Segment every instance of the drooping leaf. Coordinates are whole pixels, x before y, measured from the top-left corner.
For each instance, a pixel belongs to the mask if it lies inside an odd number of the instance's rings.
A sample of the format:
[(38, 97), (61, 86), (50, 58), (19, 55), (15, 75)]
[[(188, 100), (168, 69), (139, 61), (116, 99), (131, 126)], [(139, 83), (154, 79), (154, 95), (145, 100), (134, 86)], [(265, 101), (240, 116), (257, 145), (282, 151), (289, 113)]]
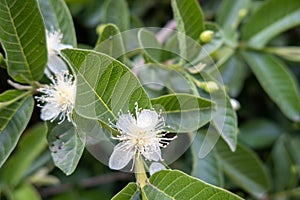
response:
[(296, 80), (291, 73), (284, 64), (274, 57), (268, 54), (264, 54), (253, 52), (248, 51), (243, 53), (244, 58), (250, 67), (264, 90), (269, 96), (278, 106), (283, 113), (290, 119), (294, 121), (300, 121), (300, 94), (299, 92), (300, 90)]
[(260, 48), (266, 45), (269, 40), (288, 29), (300, 24), (300, 1), (294, 0), (270, 0), (265, 2), (249, 19), (242, 29), (242, 39), (247, 41), (248, 45)]
[(254, 119), (249, 121), (248, 121), (240, 126), (240, 130), (239, 139), (241, 141), (245, 144), (252, 148), (258, 149), (261, 148), (265, 148), (271, 145), (280, 135), (283, 131), (276, 123), (270, 120), (264, 119)]
[(95, 52), (94, 51), (74, 49), (66, 49), (62, 51), (63, 55), (69, 62), (71, 66), (75, 69), (77, 76), (77, 93), (75, 109), (78, 114), (84, 117), (101, 120), (105, 124), (110, 125), (110, 120), (115, 120), (120, 110), (126, 113), (129, 109), (133, 114), (136, 102), (140, 108), (151, 108), (151, 103), (149, 98), (138, 80), (126, 66), (118, 61), (104, 54)]
[(148, 30), (144, 29), (140, 29), (140, 30), (138, 33), (138, 39), (139, 43), (145, 54), (146, 60), (147, 62), (147, 60), (151, 62), (157, 62), (161, 61), (162, 47), (162, 46), (158, 41), (155, 35), (155, 34)]
[(95, 46), (94, 50), (100, 52), (107, 54), (116, 59), (123, 60), (123, 57), (125, 53), (125, 49), (122, 37), (118, 28), (118, 27), (113, 24), (108, 23), (110, 24), (102, 25), (102, 31)]
[[(25, 96), (25, 97), (5, 107), (0, 108), (1, 115), (0, 120), (0, 167), (1, 167), (15, 147), (21, 135), (28, 123), (32, 113), (33, 109), (34, 102), (32, 96)], [(10, 90), (0, 95), (0, 102), (6, 102), (12, 100), (20, 95), (24, 94), (24, 91)]]
[(65, 121), (65, 122), (54, 127), (48, 136), (48, 142), (52, 157), (55, 165), (63, 171), (67, 175), (72, 174), (76, 168), (84, 149), (84, 143), (78, 134), (77, 128), (71, 123)]
[(180, 171), (176, 170), (163, 170), (152, 175), (147, 183), (143, 188), (143, 192), (147, 199), (156, 200), (164, 199), (168, 200), (174, 199), (178, 200), (193, 199), (191, 198), (198, 199), (208, 199), (215, 200), (219, 199), (226, 200), (233, 200), (242, 199), (242, 198), (223, 189), (206, 183), (200, 180), (190, 176)]
[(192, 147), (191, 149), (193, 157), (193, 166), (191, 175), (204, 181), (211, 184), (222, 187), (224, 184), (224, 179), (222, 170), (220, 161), (217, 155), (217, 153), (215, 149), (214, 149), (203, 158), (199, 158), (199, 150), (201, 147), (204, 140), (205, 134), (200, 130), (196, 135), (193, 141)]
[(159, 110), (161, 109), (162, 114), (165, 115), (166, 120), (166, 124), (169, 126), (172, 131), (179, 132), (183, 132), (194, 131), (196, 130), (205, 124), (211, 119), (212, 115), (213, 104), (210, 100), (191, 95), (185, 94), (172, 94), (168, 95), (165, 95), (158, 98), (151, 99), (153, 107)]
[(68, 8), (64, 0), (38, 0), (39, 5), (44, 19), (45, 25), (48, 31), (53, 31), (60, 30), (63, 35), (62, 39), (62, 43), (65, 44), (69, 44), (73, 46), (74, 47), (76, 47), (76, 36), (74, 27), (72, 17)]
[(130, 183), (124, 188), (113, 197), (112, 200), (123, 200), (127, 199), (136, 200), (140, 200), (140, 192), (138, 188), (136, 183), (130, 182), (132, 183)]
[(103, 19), (105, 23), (111, 23), (116, 24), (117, 27), (122, 31), (128, 30), (130, 25), (130, 14), (128, 6), (126, 1), (124, 0), (108, 0), (105, 2), (104, 9), (104, 15)]
[(2, 170), (0, 174), (1, 179), (4, 180), (7, 185), (13, 186), (18, 184), (21, 180), (25, 173), (29, 168), (30, 166), (46, 147), (47, 145), (46, 137), (47, 129), (46, 125), (44, 123), (36, 125), (32, 128), (25, 132), (24, 136), (21, 139), (19, 143), (15, 152), (3, 166)]
[(13, 79), (20, 82), (25, 83), (29, 81), (41, 79), (44, 73), (44, 69), (47, 61), (47, 53), (45, 35), (45, 29), (42, 17), (38, 8), (37, 2), (34, 0), (26, 0), (22, 1), (14, 0), (0, 0), (0, 14), (1, 18), (0, 23), (0, 41), (2, 44), (6, 53), (8, 68), (8, 72)]
[(261, 162), (256, 154), (252, 150), (245, 147), (239, 144), (235, 152), (232, 152), (228, 147), (223, 141), (219, 140), (217, 144), (217, 151), (224, 171), (233, 182), (251, 194), (257, 197), (261, 198), (265, 196), (269, 188), (269, 180)]

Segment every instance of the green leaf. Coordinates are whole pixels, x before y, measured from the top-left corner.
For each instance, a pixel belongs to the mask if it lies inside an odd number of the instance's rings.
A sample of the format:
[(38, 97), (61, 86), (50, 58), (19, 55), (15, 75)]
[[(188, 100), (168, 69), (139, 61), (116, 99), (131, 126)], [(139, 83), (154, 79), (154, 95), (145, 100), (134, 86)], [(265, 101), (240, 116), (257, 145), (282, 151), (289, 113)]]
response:
[(216, 199), (228, 200), (243, 199), (236, 195), (229, 192), (223, 189), (206, 183), (200, 180), (190, 176), (182, 172), (175, 170), (164, 170), (159, 172), (158, 172), (151, 176), (148, 183), (143, 187), (143, 192), (147, 199), (155, 200), (159, 200), (163, 199), (167, 200), (172, 199), (180, 200), (193, 199), (191, 198), (198, 199), (209, 199), (213, 200)]
[[(32, 114), (34, 102), (32, 96), (27, 96), (18, 101), (15, 102), (3, 108), (0, 108), (1, 115), (0, 120), (0, 167), (1, 167), (15, 147), (22, 133), (26, 127)], [(5, 102), (13, 99), (25, 92), (14, 90), (10, 90), (0, 95), (0, 102)]]
[(191, 151), (192, 151), (193, 159), (193, 166), (192, 170), (191, 175), (204, 181), (211, 184), (222, 187), (224, 184), (224, 180), (223, 173), (220, 161), (217, 155), (217, 153), (215, 149), (211, 149), (213, 150), (203, 158), (200, 158), (198, 153), (204, 141), (205, 133), (204, 131), (199, 130), (199, 131), (196, 135), (193, 141)]
[(295, 62), (300, 62), (300, 47), (294, 46), (287, 46), (285, 47), (272, 47), (264, 49), (267, 51), (267, 52), (275, 54), (287, 60)]
[(204, 19), (202, 11), (197, 1), (195, 0), (172, 0), (171, 2), (175, 19), (177, 23), (177, 29), (179, 32), (184, 34), (188, 36), (197, 41), (198, 41), (200, 35), (203, 30), (204, 32)]
[(15, 152), (3, 166), (3, 170), (0, 175), (1, 179), (4, 180), (7, 185), (13, 186), (18, 184), (25, 173), (31, 165), (47, 146), (46, 136), (47, 130), (45, 123), (35, 125), (33, 128), (32, 128), (25, 132), (24, 136), (21, 139), (19, 143)]
[(8, 74), (15, 80), (26, 84), (29, 81), (38, 80), (42, 78), (47, 60), (47, 54), (44, 23), (37, 4), (35, 0), (25, 0), (21, 1), (15, 0), (0, 0), (0, 14), (1, 18), (0, 23), (0, 41), (5, 49), (8, 67)]
[(73, 124), (68, 122), (63, 122), (65, 123), (60, 124), (53, 128), (51, 132), (48, 136), (48, 142), (52, 157), (55, 165), (63, 171), (67, 176), (73, 173), (82, 155), (84, 148), (84, 143), (79, 136), (76, 128)]
[(124, 0), (108, 0), (105, 2), (104, 9), (104, 19), (103, 19), (105, 23), (111, 23), (116, 24), (117, 27), (122, 31), (128, 30), (130, 25), (130, 14), (128, 6), (126, 1)]
[(246, 78), (248, 71), (249, 71), (246, 64), (238, 55), (231, 56), (224, 64), (219, 67), (219, 70), (222, 76), (224, 85), (227, 87), (229, 95), (233, 97), (237, 97), (241, 91), (244, 85), (244, 82)]
[(188, 53), (186, 51), (190, 50), (190, 46), (194, 42), (198, 41), (199, 39), (200, 34), (204, 31), (204, 19), (202, 11), (197, 1), (195, 0), (172, 0), (171, 3), (174, 15), (177, 25), (177, 29), (179, 33), (177, 34), (180, 48), (181, 52), (181, 54), (185, 59)]
[(242, 39), (247, 41), (248, 45), (255, 47), (260, 48), (266, 45), (269, 40), (288, 29), (300, 24), (300, 1), (294, 0), (270, 0), (265, 2), (249, 19), (248, 21), (242, 29)]
[(12, 198), (15, 200), (41, 200), (41, 198), (38, 192), (35, 188), (34, 186), (29, 183), (24, 183), (14, 190), (12, 194)]
[(285, 115), (290, 119), (294, 121), (300, 121), (300, 100), (299, 87), (293, 75), (287, 68), (284, 64), (274, 57), (270, 55), (247, 51), (242, 54), (255, 75), (259, 82), (262, 87), (269, 96), (278, 106)]
[(162, 47), (162, 46), (158, 41), (154, 33), (148, 30), (144, 29), (140, 29), (138, 33), (138, 39), (139, 43), (145, 54), (146, 60), (147, 61), (156, 63), (161, 61)]
[(212, 111), (213, 103), (209, 100), (195, 96), (187, 94), (169, 94), (171, 95), (160, 96), (162, 97), (151, 99), (153, 107), (159, 110), (161, 109), (162, 114), (166, 116), (166, 123), (172, 131), (179, 132), (183, 132), (194, 131), (204, 125), (211, 120)]
[(265, 148), (271, 145), (280, 135), (283, 131), (276, 123), (266, 119), (255, 119), (248, 121), (240, 126), (240, 130), (239, 139), (241, 141), (245, 144), (254, 149)]
[(221, 4), (219, 12), (217, 12), (216, 20), (224, 30), (231, 33), (234, 29), (235, 31), (239, 22), (239, 14), (240, 10), (245, 9), (247, 10), (249, 6), (250, 1), (248, 0), (233, 0), (235, 1), (229, 0), (223, 0)]
[(134, 114), (135, 104), (136, 102), (140, 108), (151, 108), (151, 103), (146, 93), (138, 80), (126, 66), (118, 61), (104, 54), (95, 52), (94, 51), (74, 49), (66, 49), (62, 51), (63, 55), (69, 62), (71, 66), (75, 69), (77, 76), (77, 92), (75, 109), (78, 114), (84, 117), (92, 119), (97, 119), (110, 126), (110, 120), (115, 120), (120, 110), (126, 113), (129, 109)]
[(62, 43), (65, 44), (69, 44), (73, 46), (74, 47), (76, 47), (76, 36), (74, 27), (72, 17), (68, 8), (64, 0), (38, 0), (39, 5), (42, 13), (47, 30), (51, 32), (51, 31), (60, 30), (64, 37), (62, 39)]
[(136, 200), (140, 199), (139, 196), (140, 196), (140, 192), (138, 188), (136, 183), (130, 182), (132, 183), (130, 183), (124, 188), (113, 197), (112, 200), (123, 200), (128, 199), (132, 200), (136, 199)]
[(124, 60), (123, 57), (125, 53), (125, 49), (123, 40), (119, 30), (118, 27), (113, 24), (105, 24), (107, 25), (102, 25), (101, 29), (103, 29), (99, 37), (95, 47), (94, 50), (100, 52), (104, 53), (116, 59), (123, 58), (120, 60)]
[(231, 152), (231, 151), (228, 147), (223, 141), (219, 140), (217, 144), (217, 151), (224, 171), (234, 183), (248, 192), (253, 195), (261, 198), (265, 196), (269, 188), (269, 181), (266, 173), (261, 162), (258, 157), (254, 152), (247, 148), (239, 144), (235, 152)]
[(291, 156), (288, 151), (287, 147), (288, 143), (291, 139), (292, 138), (285, 137), (283, 134), (278, 140), (274, 146), (273, 150), (272, 151), (272, 157), (274, 165), (274, 173), (273, 177), (274, 189), (277, 191), (282, 191), (294, 188), (297, 184), (298, 179), (297, 175), (297, 171), (293, 168), (295, 167), (292, 160)]

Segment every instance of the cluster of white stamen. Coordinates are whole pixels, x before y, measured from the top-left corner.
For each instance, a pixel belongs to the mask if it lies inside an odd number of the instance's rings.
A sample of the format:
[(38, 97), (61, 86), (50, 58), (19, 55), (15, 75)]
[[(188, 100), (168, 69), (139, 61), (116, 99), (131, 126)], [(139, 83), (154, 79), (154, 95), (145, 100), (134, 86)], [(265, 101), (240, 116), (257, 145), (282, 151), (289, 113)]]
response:
[(76, 88), (75, 82), (73, 77), (67, 71), (61, 74), (56, 74), (55, 78), (50, 77), (52, 84), (46, 86), (41, 88), (37, 89), (38, 92), (44, 93), (44, 95), (35, 97), (40, 103), (46, 103), (42, 106), (40, 105), (38, 106), (42, 107), (41, 114), (41, 119), (45, 121), (48, 120), (53, 121), (58, 118), (61, 124), (66, 118), (70, 122), (72, 121), (71, 117), (75, 102)]
[(152, 161), (156, 161), (163, 160), (161, 156), (161, 149), (167, 146), (171, 140), (175, 139), (177, 137), (169, 138), (165, 137), (168, 132), (165, 130), (166, 127), (164, 118), (153, 109), (138, 109), (138, 106), (136, 105), (136, 114), (135, 118), (132, 114), (126, 114), (120, 113), (118, 120), (115, 126), (121, 134), (116, 137), (113, 137), (121, 142), (116, 145), (112, 154), (109, 161), (109, 167), (113, 169), (122, 169), (128, 164), (131, 159), (133, 159), (133, 166), (134, 164), (135, 156), (139, 157), (141, 155), (147, 160)]

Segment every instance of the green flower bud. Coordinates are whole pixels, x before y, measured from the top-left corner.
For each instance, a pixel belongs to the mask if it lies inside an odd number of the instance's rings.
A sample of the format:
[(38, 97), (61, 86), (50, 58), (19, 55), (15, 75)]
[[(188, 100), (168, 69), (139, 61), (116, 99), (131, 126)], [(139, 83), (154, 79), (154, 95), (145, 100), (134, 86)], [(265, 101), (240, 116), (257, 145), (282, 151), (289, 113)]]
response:
[(102, 25), (98, 25), (96, 29), (97, 34), (100, 35), (102, 34), (104, 29), (106, 25), (104, 24), (100, 24)]
[(241, 20), (245, 18), (248, 12), (248, 10), (246, 9), (240, 9), (238, 13), (238, 18)]
[(210, 30), (205, 30), (207, 31), (203, 31), (200, 35), (200, 41), (204, 43), (208, 43), (213, 39), (214, 33), (214, 32)]

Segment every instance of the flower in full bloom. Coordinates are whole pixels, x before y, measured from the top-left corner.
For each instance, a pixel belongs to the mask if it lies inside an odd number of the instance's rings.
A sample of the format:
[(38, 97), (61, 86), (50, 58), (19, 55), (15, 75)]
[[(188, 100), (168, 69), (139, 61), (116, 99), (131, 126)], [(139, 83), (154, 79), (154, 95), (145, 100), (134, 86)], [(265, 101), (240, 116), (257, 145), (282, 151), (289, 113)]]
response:
[(41, 113), (41, 119), (45, 121), (50, 120), (52, 123), (57, 117), (60, 121), (58, 122), (61, 123), (67, 118), (70, 123), (72, 120), (72, 112), (75, 103), (76, 89), (75, 81), (72, 75), (69, 74), (67, 70), (66, 72), (56, 74), (54, 78), (50, 77), (52, 84), (46, 86), (41, 88), (37, 89), (38, 92), (44, 93), (44, 95), (35, 97), (39, 102), (46, 103), (42, 106)]
[(124, 168), (133, 158), (133, 163), (132, 168), (134, 165), (135, 159), (140, 156), (143, 156), (146, 160), (153, 161), (162, 161), (161, 151), (160, 147), (166, 147), (172, 139), (173, 140), (176, 137), (170, 138), (165, 137), (168, 132), (164, 131), (166, 127), (164, 118), (153, 109), (146, 109), (140, 110), (136, 105), (136, 114), (135, 118), (132, 114), (126, 114), (120, 113), (120, 114), (115, 126), (120, 133), (117, 137), (113, 137), (121, 142), (115, 146), (112, 154), (109, 160), (109, 168), (117, 170)]
[(62, 44), (62, 42), (63, 34), (59, 31), (55, 31), (51, 32), (47, 31), (46, 34), (47, 48), (48, 54), (48, 58), (47, 67), (45, 70), (45, 74), (49, 77), (51, 76), (51, 72), (55, 74), (62, 73), (62, 72), (67, 70), (68, 69), (66, 64), (59, 55), (60, 54), (60, 50), (67, 48), (72, 48), (72, 46), (70, 45)]

